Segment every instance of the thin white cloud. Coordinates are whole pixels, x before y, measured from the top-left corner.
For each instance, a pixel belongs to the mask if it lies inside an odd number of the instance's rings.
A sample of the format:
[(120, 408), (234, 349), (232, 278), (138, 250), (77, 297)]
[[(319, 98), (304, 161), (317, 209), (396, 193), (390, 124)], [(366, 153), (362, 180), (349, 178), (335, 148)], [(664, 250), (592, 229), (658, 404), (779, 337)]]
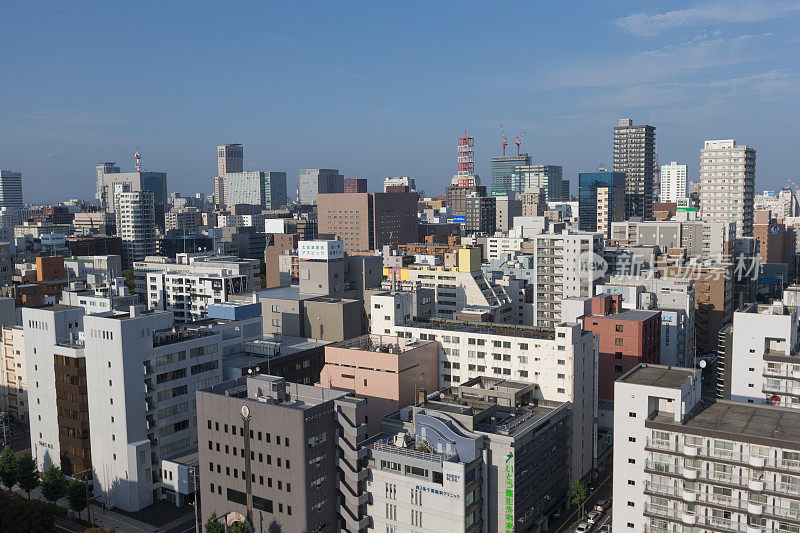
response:
[(667, 30), (684, 27), (698, 26), (711, 23), (747, 23), (767, 21), (785, 16), (800, 10), (800, 2), (795, 1), (785, 2), (754, 0), (737, 0), (735, 1), (716, 1), (685, 9), (668, 11), (654, 14), (640, 13), (635, 13), (616, 20), (615, 24), (624, 31), (637, 35), (648, 36), (656, 35)]
[(353, 73), (349, 71), (342, 67), (337, 67), (333, 69), (333, 74), (337, 77), (345, 79), (356, 79), (361, 78), (361, 75)]
[(583, 62), (565, 66), (550, 74), (548, 86), (554, 88), (627, 87), (633, 82), (638, 84), (654, 82), (662, 80), (679, 80), (683, 76), (697, 73), (700, 69), (728, 66), (754, 59), (748, 52), (748, 47), (755, 39), (725, 39), (720, 38), (702, 41), (693, 41), (641, 52), (625, 57), (610, 58), (604, 61)]

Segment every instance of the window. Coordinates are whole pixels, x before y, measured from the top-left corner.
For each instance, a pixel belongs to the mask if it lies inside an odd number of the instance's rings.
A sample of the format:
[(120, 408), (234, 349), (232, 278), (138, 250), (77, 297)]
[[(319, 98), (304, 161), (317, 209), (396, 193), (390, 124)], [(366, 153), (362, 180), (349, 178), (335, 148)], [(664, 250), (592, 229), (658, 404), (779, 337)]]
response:
[(617, 324), (615, 327), (615, 331), (618, 332), (623, 332), (623, 325), (621, 324)]
[(623, 346), (623, 339), (621, 338), (615, 338), (615, 345), (618, 346)]
[(629, 418), (636, 418), (636, 413), (634, 412), (629, 412)]

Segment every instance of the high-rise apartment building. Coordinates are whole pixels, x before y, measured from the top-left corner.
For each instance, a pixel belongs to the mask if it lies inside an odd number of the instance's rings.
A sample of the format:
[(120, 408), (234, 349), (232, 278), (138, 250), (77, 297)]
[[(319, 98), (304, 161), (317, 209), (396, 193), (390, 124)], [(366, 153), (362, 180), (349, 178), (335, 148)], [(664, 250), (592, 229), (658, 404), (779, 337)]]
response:
[(536, 217), (543, 216), (548, 207), (546, 199), (546, 195), (542, 188), (536, 187), (525, 188), (524, 192), (519, 195), (522, 206), (522, 211), (521, 216), (526, 217)]
[(626, 176), (626, 218), (637, 216), (646, 219), (652, 218), (653, 190), (655, 167), (655, 127), (647, 125), (634, 125), (632, 119), (620, 119), (618, 125), (614, 129), (614, 148), (613, 159), (615, 172), (623, 172)]
[(299, 178), (300, 200), (301, 204), (316, 204), (318, 199), (318, 194), (344, 193), (344, 176), (340, 174), (337, 169), (304, 169), (300, 171)]
[(260, 206), (265, 209), (279, 209), (287, 204), (286, 172), (258, 171), (247, 171), (249, 172), (230, 173), (225, 176), (225, 190), (224, 194), (226, 205), (232, 205), (243, 204)]
[(117, 234), (122, 240), (122, 256), (123, 268), (131, 268), (134, 262), (144, 259), (147, 255), (155, 255), (157, 247), (154, 201), (153, 192), (146, 190), (136, 192), (120, 192), (115, 195)]
[(6, 412), (15, 420), (28, 424), (29, 418), (29, 410), (27, 368), (25, 359), (24, 330), (20, 325), (2, 325), (3, 359), (0, 368), (0, 409)]
[(469, 196), (465, 200), (465, 217), (464, 232), (468, 235), (476, 234), (493, 235), (496, 227), (496, 204), (494, 196), (481, 196), (474, 194)]
[(22, 173), (20, 172), (5, 170), (0, 170), (0, 207), (6, 207), (20, 209), (23, 207)]
[(214, 203), (220, 206), (225, 206), (225, 178), (221, 176), (215, 176), (214, 179)]
[(800, 507), (800, 441), (795, 432), (785, 430), (800, 426), (800, 413), (792, 409), (719, 400), (711, 401), (701, 398), (701, 376), (699, 370), (642, 364), (616, 382), (615, 396), (626, 401), (614, 411), (613, 525), (617, 529), (663, 533), (674, 531), (709, 531), (730, 532), (791, 531), (798, 522), (796, 509)]
[(601, 232), (606, 239), (611, 237), (611, 223), (625, 220), (625, 174), (621, 172), (614, 172), (598, 171), (579, 173), (579, 227), (581, 231), (594, 232)]
[(218, 171), (218, 177), (224, 177), (230, 173), (240, 173), (244, 171), (243, 162), (243, 146), (240, 144), (225, 144), (217, 147)]
[(563, 174), (563, 167), (558, 165), (528, 165), (516, 167), (511, 177), (511, 190), (520, 193), (531, 187), (539, 187), (545, 193), (545, 201), (562, 201), (562, 196), (563, 182), (562, 178)]
[(518, 166), (528, 166), (532, 164), (532, 160), (530, 155), (526, 153), (516, 155), (491, 157), (491, 188), (492, 192), (506, 192), (510, 191), (519, 192), (523, 190), (513, 188), (512, 181), (512, 175), (514, 175)]
[(320, 234), (335, 234), (343, 241), (345, 252), (350, 253), (379, 249), (385, 245), (395, 245), (418, 242), (417, 195), (413, 193), (350, 193), (346, 194), (320, 194), (317, 200), (318, 208), (318, 230)]
[(754, 211), (756, 152), (754, 148), (737, 144), (735, 140), (706, 140), (701, 151), (700, 178), (700, 199), (701, 215), (704, 220), (731, 222), (736, 223), (736, 236), (752, 236)]
[(365, 513), (370, 494), (367, 488), (365, 451), (359, 447), (366, 433), (365, 416), (366, 400), (356, 398), (344, 391), (287, 382), (280, 376), (258, 375), (221, 383), (197, 392), (199, 462), (202, 482), (198, 484), (202, 501), (202, 521), (207, 521), (213, 513), (222, 519), (263, 525), (264, 532), (277, 524), (281, 531), (303, 532), (346, 531), (361, 533), (371, 523)]
[(662, 165), (660, 169), (660, 202), (678, 202), (679, 199), (684, 199), (688, 197), (687, 184), (687, 165), (672, 162), (667, 165)]

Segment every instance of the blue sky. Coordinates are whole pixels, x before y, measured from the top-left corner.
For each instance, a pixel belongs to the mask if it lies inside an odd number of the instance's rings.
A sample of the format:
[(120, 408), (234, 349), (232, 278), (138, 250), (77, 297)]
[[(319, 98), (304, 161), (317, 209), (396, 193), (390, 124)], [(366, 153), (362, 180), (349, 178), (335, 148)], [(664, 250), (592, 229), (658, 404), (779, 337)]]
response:
[(301, 167), (339, 168), (347, 177), (367, 177), (375, 191), (385, 176), (407, 173), (430, 193), (440, 194), (456, 168), (456, 138), (466, 129), (476, 140), (476, 168), (488, 184), (490, 157), (500, 152), (500, 122), (511, 140), (523, 130), (528, 131), (523, 146), (537, 162), (563, 165), (566, 177), (576, 181), (577, 172), (611, 162), (612, 127), (621, 116), (655, 125), (660, 162), (679, 161), (689, 164), (690, 178), (697, 178), (699, 150), (706, 138), (730, 138), (757, 148), (757, 190), (783, 187), (786, 177), (797, 177), (798, 124), (800, 117), (800, 1), (730, 0), (692, 3), (600, 1), (580, 2), (210, 2), (15, 2), (6, 4), (0, 26), (4, 46), (0, 59), (0, 168), (24, 171), (25, 201), (40, 202), (93, 196), (95, 162), (112, 160), (131, 170), (136, 146), (140, 145), (144, 168), (167, 171), (170, 191), (209, 191), (216, 170), (215, 146), (227, 142), (244, 143), (247, 170), (287, 170), (291, 196)]

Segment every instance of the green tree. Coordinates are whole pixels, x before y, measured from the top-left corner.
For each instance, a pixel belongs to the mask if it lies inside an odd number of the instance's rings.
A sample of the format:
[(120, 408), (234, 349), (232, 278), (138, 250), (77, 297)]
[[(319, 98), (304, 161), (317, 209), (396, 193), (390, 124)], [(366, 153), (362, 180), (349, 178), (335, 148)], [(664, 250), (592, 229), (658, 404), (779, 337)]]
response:
[(0, 454), (0, 480), (9, 490), (17, 483), (17, 458), (13, 451), (9, 446), (6, 446)]
[(87, 507), (88, 500), (87, 495), (86, 483), (77, 479), (72, 479), (67, 486), (66, 491), (70, 508), (77, 513), (79, 517), (83, 509)]
[(44, 472), (41, 477), (42, 493), (45, 499), (53, 503), (65, 495), (66, 491), (67, 483), (66, 479), (61, 469), (54, 464), (51, 464)]
[(125, 279), (125, 285), (129, 290), (131, 294), (135, 294), (135, 284), (134, 271), (131, 269), (122, 270), (122, 275)]
[(586, 487), (584, 483), (579, 480), (576, 480), (572, 487), (571, 498), (571, 503), (579, 507), (580, 509), (580, 515), (583, 516), (583, 505), (586, 500), (588, 496)]
[(229, 533), (250, 533), (249, 525), (246, 522), (238, 521), (233, 523), (229, 529)]
[(217, 521), (217, 517), (216, 512), (212, 512), (211, 516), (209, 518), (204, 527), (205, 533), (224, 533), (224, 527), (221, 523)]
[(39, 484), (39, 475), (36, 462), (28, 452), (17, 459), (17, 482), (20, 488), (25, 491), (30, 499), (30, 492), (36, 488)]

